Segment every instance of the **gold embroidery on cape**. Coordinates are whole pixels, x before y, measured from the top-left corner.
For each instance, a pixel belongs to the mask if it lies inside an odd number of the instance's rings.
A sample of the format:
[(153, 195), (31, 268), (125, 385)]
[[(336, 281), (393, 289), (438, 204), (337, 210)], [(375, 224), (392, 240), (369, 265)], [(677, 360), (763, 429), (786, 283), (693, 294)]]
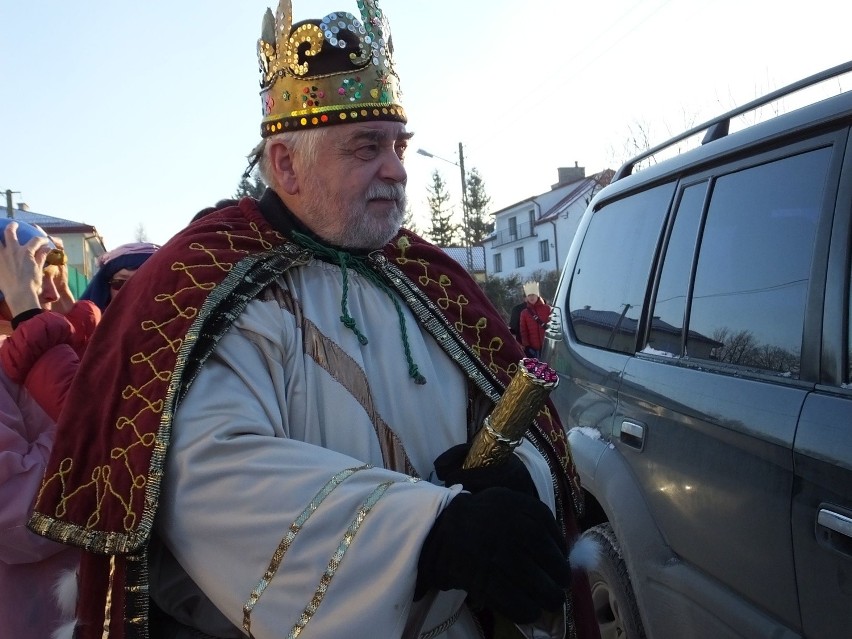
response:
[(515, 372), (518, 364), (512, 363), (506, 368), (501, 367), (494, 359), (494, 355), (504, 347), (504, 340), (498, 336), (491, 337), (486, 343), (488, 324), (488, 319), (482, 316), (478, 317), (465, 315), (470, 300), (463, 294), (454, 292), (452, 278), (444, 273), (434, 273), (429, 262), (423, 258), (416, 259), (408, 257), (408, 251), (411, 246), (410, 240), (404, 236), (397, 239), (396, 246), (402, 254), (394, 260), (400, 267), (415, 264), (423, 270), (416, 280), (422, 289), (430, 288), (441, 293), (435, 295), (434, 302), (443, 311), (453, 310), (452, 315), (459, 317), (454, 323), (454, 328), (463, 335), (466, 328), (471, 332), (467, 334), (476, 337), (470, 341), (470, 348), (488, 367), (494, 373), (504, 373), (509, 379)]
[[(172, 265), (171, 270), (183, 276), (173, 291), (155, 295), (154, 302), (171, 306), (171, 312), (168, 318), (159, 323), (149, 320), (140, 321), (140, 329), (149, 336), (144, 341), (153, 343), (150, 352), (134, 352), (129, 359), (129, 367), (149, 368), (147, 378), (137, 386), (128, 385), (121, 392), (122, 399), (138, 398), (143, 404), (134, 414), (120, 414), (113, 425), (117, 431), (128, 430), (133, 434), (129, 445), (112, 448), (111, 459), (121, 461), (127, 473), (127, 493), (121, 490), (118, 479), (111, 477), (112, 466), (107, 463), (92, 469), (90, 481), (69, 492), (65, 481), (76, 461), (70, 458), (61, 459), (56, 473), (44, 481), (39, 493), (38, 501), (49, 484), (60, 482), (61, 494), (53, 515), (58, 518), (66, 516), (68, 503), (84, 491), (96, 491), (95, 508), (84, 525), (88, 531), (100, 524), (101, 511), (106, 500), (110, 499), (118, 502), (125, 513), (123, 523), (125, 531), (132, 532), (137, 524), (137, 513), (133, 511), (137, 491), (146, 489), (148, 482), (145, 472), (133, 473), (129, 457), (135, 447), (154, 448), (157, 442), (157, 433), (142, 434), (137, 429), (137, 420), (150, 413), (162, 423), (172, 415), (163, 415), (164, 405), (163, 395), (153, 396), (154, 390), (163, 390), (159, 383), (172, 384), (172, 370), (159, 370), (155, 363), (156, 356), (164, 350), (179, 353), (184, 343), (184, 337), (172, 339), (168, 336), (168, 326), (174, 322), (185, 321), (191, 323), (200, 311), (199, 307), (181, 304), (181, 296), (187, 291), (199, 289), (209, 293), (222, 278), (216, 272), (230, 273), (239, 261), (227, 262), (218, 258), (224, 251), (247, 255), (269, 250), (285, 239), (277, 232), (267, 233), (267, 238), (255, 222), (249, 224), (250, 232), (240, 233), (224, 230), (216, 233), (227, 241), (228, 249), (212, 249), (194, 241), (187, 248), (208, 258), (195, 265), (179, 261)], [(251, 250), (235, 248), (236, 240), (253, 242), (257, 246)], [(147, 497), (145, 509), (155, 507), (155, 495)], [(152, 463), (152, 475), (160, 475), (162, 468)]]
[(105, 599), (104, 620), (102, 634), (102, 639), (108, 639), (110, 632), (109, 627), (111, 623), (111, 619), (112, 597), (116, 558), (114, 555), (110, 557), (107, 592)]
[[(504, 340), (498, 336), (491, 337), (485, 345), (482, 338), (487, 337), (488, 318), (484, 317), (467, 317), (465, 313), (469, 300), (464, 294), (454, 292), (452, 278), (444, 273), (432, 273), (430, 261), (420, 258), (414, 258), (407, 256), (412, 246), (408, 237), (402, 236), (395, 243), (400, 254), (395, 260), (400, 267), (407, 265), (417, 265), (423, 271), (417, 278), (417, 282), (423, 291), (430, 289), (436, 292), (434, 301), (442, 311), (459, 317), (452, 325), (460, 334), (470, 336), (469, 346), (478, 358), (496, 375), (504, 374), (506, 380), (511, 379), (517, 369), (517, 363), (512, 362), (505, 369), (495, 360), (495, 356), (505, 345)], [(564, 454), (559, 454), (558, 461), (570, 483), (570, 493), (575, 511), (579, 516), (584, 510), (578, 476), (570, 470), (574, 468), (569, 446), (563, 429), (553, 427), (555, 422), (548, 407), (544, 406), (537, 416), (537, 420), (547, 422), (551, 425), (549, 438), (555, 452), (560, 451), (559, 443)], [(464, 329), (470, 329), (469, 333), (464, 333)]]

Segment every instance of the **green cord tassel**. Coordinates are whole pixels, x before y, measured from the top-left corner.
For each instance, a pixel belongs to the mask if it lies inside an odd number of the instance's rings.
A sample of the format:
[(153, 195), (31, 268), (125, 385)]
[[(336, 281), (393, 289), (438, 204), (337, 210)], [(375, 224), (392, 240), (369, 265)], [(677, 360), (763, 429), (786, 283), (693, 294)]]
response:
[(360, 344), (364, 345), (368, 344), (368, 339), (358, 328), (355, 320), (348, 311), (348, 297), (349, 285), (348, 272), (350, 268), (363, 276), (383, 291), (391, 300), (396, 310), (398, 319), (405, 357), (408, 365), (408, 373), (415, 383), (421, 385), (426, 383), (426, 379), (420, 372), (412, 357), (402, 306), (393, 291), (366, 262), (366, 258), (355, 256), (347, 252), (337, 250), (319, 243), (304, 235), (295, 231), (291, 234), (297, 242), (317, 255), (325, 257), (339, 265), (342, 273), (341, 323), (355, 334)]
[(348, 307), (348, 258), (346, 253), (339, 253), (338, 258), (338, 263), (341, 269), (343, 282), (343, 289), (341, 301), (341, 309), (342, 313), (340, 317), (341, 322), (355, 334), (358, 340), (361, 345), (366, 345), (368, 341), (367, 337), (359, 330), (354, 319), (349, 312)]

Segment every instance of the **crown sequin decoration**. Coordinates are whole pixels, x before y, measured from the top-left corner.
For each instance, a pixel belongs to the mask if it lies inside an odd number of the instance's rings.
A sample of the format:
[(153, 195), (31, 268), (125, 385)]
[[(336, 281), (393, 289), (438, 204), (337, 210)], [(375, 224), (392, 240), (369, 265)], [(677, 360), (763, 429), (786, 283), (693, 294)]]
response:
[(362, 20), (346, 12), (331, 13), (320, 20), (308, 20), (292, 25), (292, 0), (280, 0), (274, 18), (269, 8), (264, 16), (261, 36), (257, 46), (261, 76), (261, 95), (263, 114), (261, 134), (264, 138), (277, 133), (352, 122), (375, 120), (408, 121), (400, 103), (399, 79), (393, 67), (392, 54), (393, 50), (388, 22), (376, 0), (357, 0)]

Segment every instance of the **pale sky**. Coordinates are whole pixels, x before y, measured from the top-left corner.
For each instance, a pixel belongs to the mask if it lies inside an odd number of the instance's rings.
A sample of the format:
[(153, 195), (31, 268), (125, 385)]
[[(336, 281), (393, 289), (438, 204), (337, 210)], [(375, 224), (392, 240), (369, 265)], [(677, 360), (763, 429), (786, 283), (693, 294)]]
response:
[[(851, 58), (852, 4), (844, 0), (815, 0), (805, 3), (747, 0), (611, 0), (605, 3), (558, 0), (380, 0), (391, 25), (409, 129), (416, 133), (407, 162), (409, 198), (421, 231), (427, 228), (426, 190), (432, 170), (440, 169), (457, 204), (460, 178), (457, 167), (415, 154), (417, 147), (456, 162), (459, 141), (464, 144), (466, 168), (478, 168), (495, 211), (543, 191), (556, 181), (558, 166), (581, 165), (588, 174), (616, 166), (624, 158), (625, 139), (638, 122), (650, 129), (653, 143), (767, 92)], [(133, 240), (141, 223), (150, 241), (164, 243), (199, 210), (233, 194), (246, 163), (245, 156), (259, 139), (260, 112), (256, 48), (264, 8), (277, 6), (262, 0), (110, 0), (0, 0), (0, 75), (3, 91), (0, 101), (0, 190), (12, 189), (33, 211), (95, 225), (109, 249)], [(358, 14), (356, 0), (293, 0), (295, 19), (318, 18), (336, 10)], [(850, 89), (848, 78), (829, 90)]]

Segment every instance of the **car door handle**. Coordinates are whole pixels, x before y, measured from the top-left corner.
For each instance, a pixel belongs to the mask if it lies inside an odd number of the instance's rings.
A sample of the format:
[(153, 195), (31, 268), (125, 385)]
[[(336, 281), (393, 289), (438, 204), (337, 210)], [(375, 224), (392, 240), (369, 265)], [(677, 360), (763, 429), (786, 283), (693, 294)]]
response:
[(817, 522), (818, 525), (845, 536), (846, 537), (852, 539), (852, 518), (824, 508), (821, 508), (818, 513)]
[(624, 420), (621, 425), (620, 440), (627, 445), (641, 451), (644, 447), (645, 433), (645, 426), (641, 424), (632, 421)]

